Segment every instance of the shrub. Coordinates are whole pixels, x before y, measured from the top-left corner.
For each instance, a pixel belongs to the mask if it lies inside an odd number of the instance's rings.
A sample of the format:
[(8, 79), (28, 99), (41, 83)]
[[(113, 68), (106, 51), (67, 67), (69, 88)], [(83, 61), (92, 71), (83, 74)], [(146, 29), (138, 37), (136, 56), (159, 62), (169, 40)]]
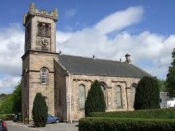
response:
[(175, 108), (168, 108), (164, 109), (154, 109), (144, 110), (128, 111), (112, 112), (95, 112), (91, 113), (91, 115), (89, 116), (96, 117), (106, 117), (121, 118), (142, 118), (149, 119), (147, 118), (154, 119), (175, 119)]
[(7, 120), (12, 120), (14, 116), (14, 114), (0, 114), (0, 119)]
[(101, 88), (101, 84), (96, 80), (91, 86), (91, 88), (88, 93), (88, 94), (85, 104), (85, 115), (88, 116), (90, 116), (88, 115), (92, 112), (105, 112), (106, 105), (105, 104), (104, 96), (103, 92)]
[(37, 93), (34, 99), (32, 113), (34, 124), (36, 127), (45, 127), (47, 120), (48, 113), (48, 109), (46, 104), (45, 99), (42, 95), (41, 93)]
[(139, 82), (137, 87), (136, 88), (135, 100), (134, 105), (135, 110), (144, 109), (152, 109), (159, 108), (159, 87), (157, 79), (152, 77), (143, 77)]
[(119, 119), (113, 118), (93, 118), (95, 117), (87, 118), (80, 119), (79, 124), (79, 131), (174, 131), (175, 129), (175, 120), (169, 120), (151, 119), (132, 119), (122, 118), (124, 119), (118, 118)]

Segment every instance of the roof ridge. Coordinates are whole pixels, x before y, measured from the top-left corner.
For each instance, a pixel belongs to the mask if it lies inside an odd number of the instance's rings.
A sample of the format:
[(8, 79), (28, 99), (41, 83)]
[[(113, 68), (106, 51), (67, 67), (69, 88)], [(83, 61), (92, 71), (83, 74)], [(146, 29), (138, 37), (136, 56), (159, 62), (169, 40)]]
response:
[[(105, 58), (107, 59), (103, 58), (96, 58), (93, 60), (98, 60), (109, 61), (121, 63), (125, 63), (127, 62), (123, 61), (124, 62), (120, 61), (109, 59)], [(60, 54), (60, 56), (63, 55), (64, 56), (77, 57), (78, 58), (79, 57), (80, 58), (93, 59), (93, 57), (80, 56), (74, 55), (64, 54)]]
[(118, 77), (129, 77), (140, 78), (144, 76), (150, 76), (150, 74), (138, 67), (132, 64), (130, 64), (126, 62), (120, 62), (112, 60), (101, 59), (97, 58), (95, 59), (83, 56), (78, 56), (62, 54), (58, 56), (58, 58), (60, 62), (70, 73), (74, 74), (95, 75), (103, 76)]

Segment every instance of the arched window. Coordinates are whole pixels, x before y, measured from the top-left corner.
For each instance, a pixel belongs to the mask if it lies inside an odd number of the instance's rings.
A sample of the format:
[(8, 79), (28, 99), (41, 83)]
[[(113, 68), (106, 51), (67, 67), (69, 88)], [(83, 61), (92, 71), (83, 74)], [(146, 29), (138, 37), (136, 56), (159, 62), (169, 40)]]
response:
[(118, 84), (117, 87), (116, 85), (114, 92), (115, 90), (115, 100), (114, 98), (115, 106), (118, 108), (122, 108), (122, 101), (121, 88)]
[(85, 86), (81, 84), (80, 86), (79, 84), (79, 107), (80, 109), (84, 109), (85, 105)]
[(48, 23), (38, 22), (38, 36), (46, 37), (50, 37), (51, 33), (51, 25)]
[(131, 104), (131, 108), (134, 108), (135, 94), (135, 89), (137, 85), (136, 84), (132, 84), (131, 89), (130, 97), (131, 99), (130, 100)]
[(43, 68), (40, 70), (40, 74), (41, 84), (47, 84), (48, 82), (48, 72), (49, 72), (47, 68), (43, 67), (45, 68)]
[(106, 106), (107, 109), (108, 107), (108, 97), (107, 93), (106, 84), (102, 82), (101, 84), (101, 88), (104, 94), (104, 98)]

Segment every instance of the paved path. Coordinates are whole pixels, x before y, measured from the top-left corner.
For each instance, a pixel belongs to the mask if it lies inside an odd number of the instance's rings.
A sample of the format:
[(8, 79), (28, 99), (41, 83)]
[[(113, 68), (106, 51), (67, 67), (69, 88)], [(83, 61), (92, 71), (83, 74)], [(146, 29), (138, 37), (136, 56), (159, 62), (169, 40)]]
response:
[(18, 123), (11, 121), (7, 121), (6, 124), (7, 122), (8, 131), (78, 131), (78, 123), (71, 123), (73, 124), (67, 123), (63, 123), (51, 124), (47, 124), (46, 127), (35, 128), (31, 125), (33, 124), (29, 124), (25, 125), (22, 123)]

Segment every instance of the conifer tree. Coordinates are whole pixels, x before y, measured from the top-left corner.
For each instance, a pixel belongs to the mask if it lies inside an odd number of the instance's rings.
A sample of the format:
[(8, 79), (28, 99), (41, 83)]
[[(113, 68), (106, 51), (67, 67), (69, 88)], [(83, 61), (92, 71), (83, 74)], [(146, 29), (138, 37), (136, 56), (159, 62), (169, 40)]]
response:
[(175, 97), (175, 48), (172, 53), (172, 59), (171, 66), (169, 68), (168, 75), (167, 73), (166, 86), (166, 91), (168, 91), (170, 97)]
[(48, 112), (48, 108), (46, 104), (45, 99), (42, 95), (41, 93), (37, 93), (34, 99), (32, 113), (34, 125), (37, 127), (45, 127), (47, 120)]
[(87, 98), (85, 104), (85, 116), (89, 116), (91, 112), (105, 112), (106, 104), (105, 106), (104, 94), (101, 88), (101, 84), (96, 80), (91, 86), (90, 90), (89, 90)]
[(159, 92), (160, 94), (159, 90), (159, 87), (157, 79), (152, 77), (143, 77), (139, 82), (136, 88), (135, 100), (134, 105), (135, 110), (144, 109), (152, 109), (159, 108), (159, 96), (160, 98)]

